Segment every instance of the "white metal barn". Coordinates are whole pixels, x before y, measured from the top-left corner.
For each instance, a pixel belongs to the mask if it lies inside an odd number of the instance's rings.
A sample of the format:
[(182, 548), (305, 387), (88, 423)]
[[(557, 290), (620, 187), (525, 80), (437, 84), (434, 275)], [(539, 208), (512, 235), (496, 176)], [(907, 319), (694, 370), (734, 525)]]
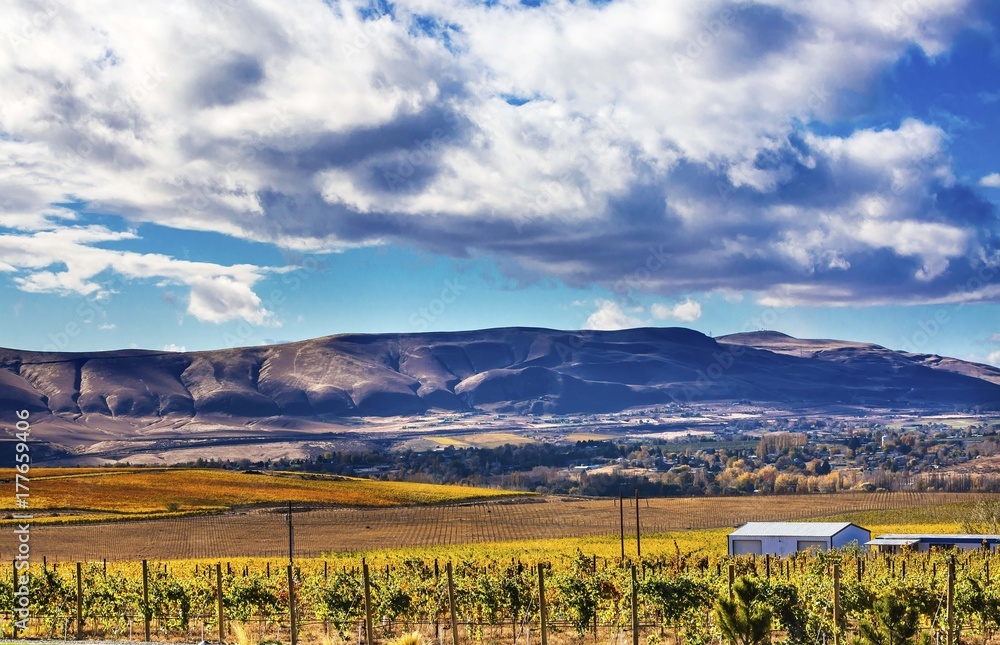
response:
[(905, 547), (918, 552), (927, 552), (933, 548), (944, 549), (959, 549), (963, 550), (986, 549), (993, 551), (1000, 549), (1000, 535), (974, 534), (885, 534), (866, 542), (867, 546), (876, 547), (879, 552), (896, 552)]
[(728, 535), (729, 555), (756, 554), (769, 554), (783, 556), (811, 549), (825, 551), (832, 548), (840, 548), (852, 545), (863, 545), (871, 539), (871, 532), (850, 522), (749, 522)]

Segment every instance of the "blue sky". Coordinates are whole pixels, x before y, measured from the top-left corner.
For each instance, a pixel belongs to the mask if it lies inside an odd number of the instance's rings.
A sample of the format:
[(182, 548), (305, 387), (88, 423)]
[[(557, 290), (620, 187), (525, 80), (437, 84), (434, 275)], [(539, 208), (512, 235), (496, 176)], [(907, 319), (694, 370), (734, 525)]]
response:
[(0, 346), (78, 351), (127, 347), (204, 349), (275, 342), (342, 333), (472, 329), (507, 325), (609, 329), (643, 325), (688, 326), (713, 335), (768, 328), (803, 337), (834, 337), (1000, 364), (1000, 41), (997, 3), (954, 0), (900, 3), (832, 1), (808, 8), (789, 0), (764, 2), (616, 0), (601, 3), (413, 0), (407, 3), (309, 2), (174, 3), (161, 13), (110, 0), (95, 5), (18, 3), (0, 41)]

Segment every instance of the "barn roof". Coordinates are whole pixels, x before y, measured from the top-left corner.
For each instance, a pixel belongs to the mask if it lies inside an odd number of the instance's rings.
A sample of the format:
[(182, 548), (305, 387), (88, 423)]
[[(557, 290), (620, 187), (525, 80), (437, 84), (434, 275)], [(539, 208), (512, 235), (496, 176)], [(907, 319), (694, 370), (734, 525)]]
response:
[(916, 544), (920, 541), (918, 538), (895, 536), (897, 537), (881, 536), (865, 543), (866, 546), (912, 546)]
[(868, 531), (849, 522), (748, 522), (728, 535), (735, 537), (831, 537), (852, 526)]
[[(910, 540), (914, 542), (920, 541), (928, 543), (973, 542), (977, 542), (981, 543), (984, 540), (988, 542), (1000, 542), (1000, 535), (990, 534), (883, 534), (876, 539), (881, 540)], [(873, 540), (876, 544), (888, 544), (885, 542), (877, 542)]]

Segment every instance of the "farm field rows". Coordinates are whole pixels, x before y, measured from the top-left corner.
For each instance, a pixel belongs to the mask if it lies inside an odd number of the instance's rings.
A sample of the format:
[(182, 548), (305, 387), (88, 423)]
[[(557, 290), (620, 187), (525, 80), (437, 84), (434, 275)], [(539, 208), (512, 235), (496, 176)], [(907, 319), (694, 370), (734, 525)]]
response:
[[(288, 502), (316, 505), (370, 507), (434, 504), (476, 499), (522, 496), (526, 493), (463, 486), (381, 481), (368, 479), (279, 472), (241, 472), (216, 469), (120, 469), (34, 468), (32, 472), (31, 507), (36, 514), (35, 523), (67, 523), (76, 520), (125, 518), (187, 515), (217, 512), (237, 507)], [(17, 501), (11, 496), (0, 499), (0, 511), (13, 511)], [(0, 479), (14, 479), (14, 470), (0, 470)]]
[[(294, 513), (295, 551), (300, 556), (314, 556), (329, 552), (360, 551), (396, 547), (453, 547), (457, 545), (619, 535), (619, 516), (624, 515), (626, 533), (635, 535), (635, 501), (626, 498), (622, 515), (615, 500), (548, 497), (519, 500), (479, 501), (463, 504), (377, 508), (316, 508)], [(139, 521), (37, 526), (32, 528), (32, 551), (53, 561), (260, 557), (287, 555), (288, 537), (283, 505), (214, 515)], [(949, 493), (844, 493), (794, 496), (644, 499), (639, 502), (640, 523), (643, 535), (699, 529), (730, 527), (752, 520), (794, 520), (829, 516), (864, 517), (864, 513), (889, 511), (894, 523), (909, 524), (908, 515), (925, 524), (957, 526), (962, 509), (986, 495)], [(0, 542), (0, 561), (11, 559), (15, 544)]]

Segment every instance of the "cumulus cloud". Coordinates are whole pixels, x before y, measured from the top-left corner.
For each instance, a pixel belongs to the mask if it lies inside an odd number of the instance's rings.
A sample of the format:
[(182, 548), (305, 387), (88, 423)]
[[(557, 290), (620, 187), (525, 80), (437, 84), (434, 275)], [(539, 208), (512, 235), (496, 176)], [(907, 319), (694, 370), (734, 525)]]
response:
[(980, 186), (994, 188), (1000, 188), (1000, 173), (992, 173), (985, 176), (980, 179), (979, 184)]
[[(668, 296), (703, 291), (752, 292), (771, 304), (856, 304), (998, 300), (1000, 291), (982, 277), (1000, 265), (996, 208), (953, 176), (945, 132), (917, 119), (832, 136), (808, 125), (825, 121), (851, 122), (851, 96), (863, 95), (874, 78), (916, 46), (932, 57), (946, 52), (956, 31), (976, 20), (967, 0), (933, 0), (900, 10), (892, 3), (833, 0), (827, 3), (624, 0), (601, 4), (554, 0), (533, 8), (513, 2), (480, 3), (415, 0), (380, 14), (367, 2), (253, 0), (232, 5), (179, 0), (153, 17), (140, 3), (101, 0), (84, 5), (57, 3), (33, 25), (38, 3), (22, 0), (5, 9), (7, 46), (0, 54), (0, 226), (9, 230), (0, 265), (25, 290), (101, 296), (98, 266), (135, 279), (157, 276), (190, 289), (188, 313), (204, 321), (271, 319), (252, 289), (265, 270), (255, 267), (220, 267), (100, 250), (95, 239), (75, 242), (85, 259), (58, 269), (50, 254), (33, 261), (16, 248), (51, 231), (52, 216), (67, 199), (82, 200), (94, 209), (175, 228), (212, 231), (300, 250), (401, 243), (453, 256), (490, 255), (517, 271), (558, 278), (570, 286), (603, 285), (625, 299), (635, 290)], [(617, 324), (632, 314), (601, 304), (594, 324)]]
[(654, 318), (658, 320), (674, 319), (683, 322), (693, 322), (699, 319), (702, 315), (702, 311), (700, 303), (689, 298), (683, 302), (670, 306), (659, 303), (655, 303), (651, 306), (650, 310)]
[[(618, 330), (645, 326), (647, 322), (623, 310), (620, 304), (612, 300), (598, 299), (593, 302), (597, 308), (587, 319), (584, 325), (584, 329), (601, 330)], [(635, 313), (641, 313), (641, 308)]]
[(106, 299), (131, 280), (153, 280), (162, 285), (184, 285), (190, 289), (187, 313), (199, 320), (215, 323), (241, 319), (259, 325), (277, 325), (272, 312), (261, 306), (261, 300), (251, 289), (270, 269), (249, 265), (222, 266), (218, 264), (180, 260), (160, 254), (147, 254), (94, 247), (96, 243), (134, 239), (135, 233), (113, 231), (103, 226), (67, 226), (25, 234), (0, 234), (0, 254), (16, 271), (15, 284), (25, 292), (84, 296), (100, 300)]
[(172, 343), (168, 343), (163, 347), (163, 351), (172, 352), (186, 352), (186, 347)]

